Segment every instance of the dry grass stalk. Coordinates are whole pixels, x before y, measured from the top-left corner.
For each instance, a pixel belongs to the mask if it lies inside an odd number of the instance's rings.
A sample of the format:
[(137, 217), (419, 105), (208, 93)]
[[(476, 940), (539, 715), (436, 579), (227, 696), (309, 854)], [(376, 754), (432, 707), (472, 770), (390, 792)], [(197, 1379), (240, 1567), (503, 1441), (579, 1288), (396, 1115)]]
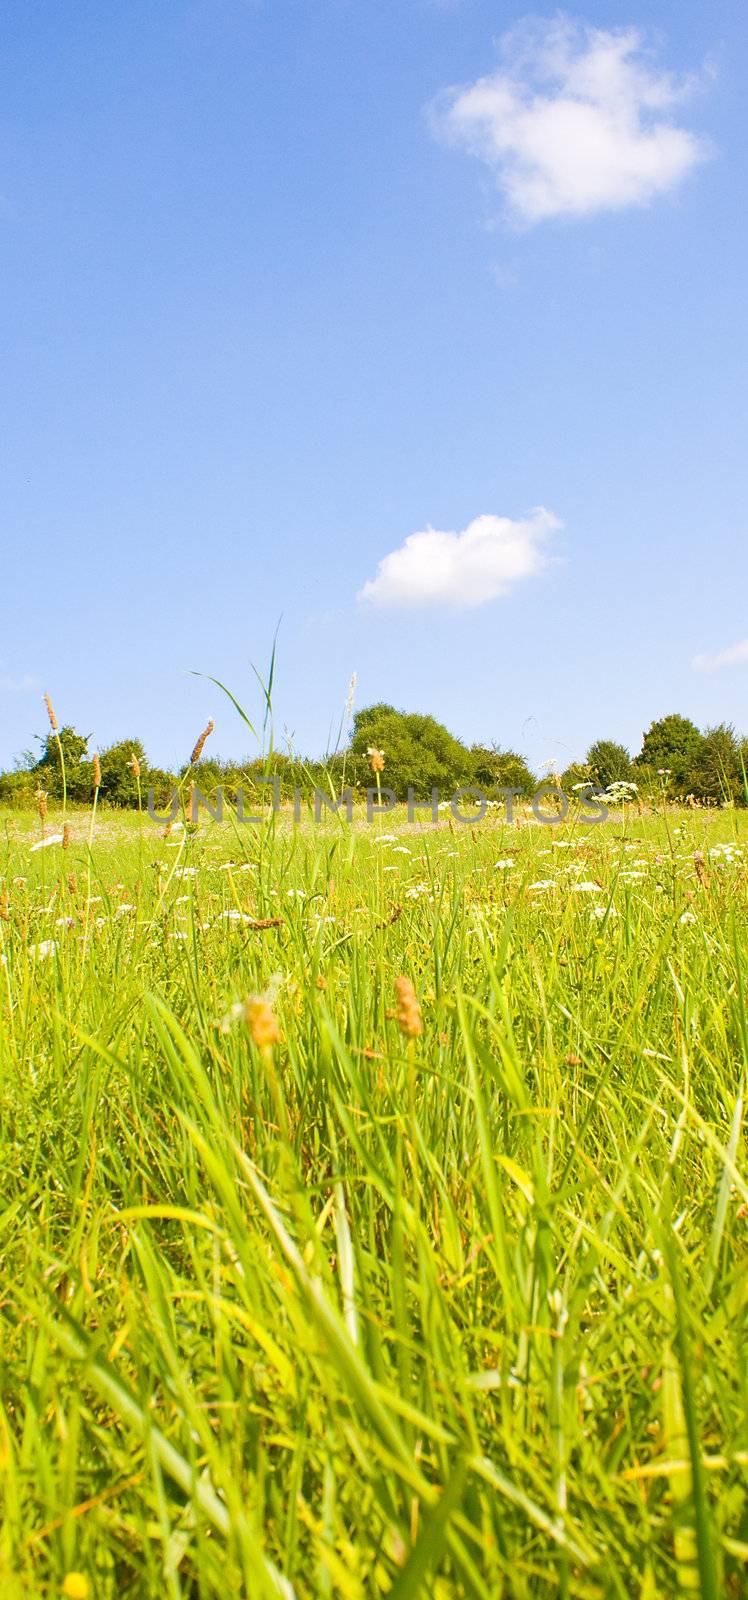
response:
[(207, 740), (214, 730), (214, 720), (210, 718), (205, 728), (199, 737), (193, 749), (190, 760), (190, 765), (194, 765), (199, 761), (204, 747)]
[(710, 884), (710, 878), (703, 855), (700, 853), (694, 854), (694, 866), (697, 878), (700, 884), (703, 888), (708, 889)]

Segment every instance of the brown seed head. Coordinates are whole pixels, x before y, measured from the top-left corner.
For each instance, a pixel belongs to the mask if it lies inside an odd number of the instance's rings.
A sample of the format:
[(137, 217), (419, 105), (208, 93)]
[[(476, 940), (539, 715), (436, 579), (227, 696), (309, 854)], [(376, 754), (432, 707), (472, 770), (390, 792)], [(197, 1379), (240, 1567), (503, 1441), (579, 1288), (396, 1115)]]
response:
[(261, 1049), (266, 1049), (280, 1041), (281, 1036), (278, 1020), (268, 1002), (258, 998), (251, 998), (245, 1004), (245, 1017), (252, 1040)]
[(134, 752), (133, 752), (128, 763), (132, 771), (133, 775), (136, 779), (139, 779), (141, 775), (141, 767), (138, 759)]
[(38, 814), (43, 823), (47, 814), (47, 793), (40, 788), (36, 789), (36, 795)]
[(195, 744), (190, 760), (190, 765), (195, 765), (199, 760), (205, 744), (207, 740), (214, 730), (214, 720), (211, 718)]
[(406, 1038), (415, 1038), (423, 1033), (423, 1022), (420, 1007), (411, 980), (404, 976), (400, 976), (395, 980), (396, 1010), (396, 1019), (401, 1032)]
[(701, 886), (707, 889), (709, 888), (710, 878), (703, 855), (699, 852), (694, 855), (694, 864), (696, 875)]
[(10, 920), (9, 897), (7, 887), (4, 887), (0, 892), (0, 918), (6, 922)]
[(370, 760), (371, 769), (375, 774), (383, 772), (385, 761), (384, 752), (374, 747), (367, 748), (367, 754)]
[(63, 830), (62, 848), (65, 850), (69, 849), (71, 836), (70, 831), (70, 827), (68, 823), (64, 823)]
[(49, 695), (45, 693), (44, 699), (49, 719), (51, 729), (55, 733), (58, 729), (58, 725), (53, 706)]
[(99, 754), (94, 754), (93, 759), (93, 785), (94, 789), (99, 790), (101, 783), (101, 768)]

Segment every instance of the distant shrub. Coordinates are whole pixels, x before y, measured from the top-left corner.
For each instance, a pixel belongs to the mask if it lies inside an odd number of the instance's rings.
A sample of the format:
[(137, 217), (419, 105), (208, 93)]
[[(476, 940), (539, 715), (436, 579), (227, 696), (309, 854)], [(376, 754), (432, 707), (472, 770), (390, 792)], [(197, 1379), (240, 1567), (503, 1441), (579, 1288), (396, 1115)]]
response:
[(35, 801), (35, 793), (38, 786), (38, 781), (35, 773), (27, 769), (22, 769), (0, 775), (0, 804), (11, 809), (27, 809), (34, 806)]
[(132, 764), (134, 756), (141, 768), (140, 787), (144, 804), (148, 784), (146, 755), (139, 739), (128, 739), (112, 745), (102, 752), (100, 757), (101, 771), (100, 797), (104, 801), (116, 807), (136, 807), (138, 803), (138, 783)]
[(601, 740), (594, 743), (587, 752), (586, 763), (591, 774), (593, 783), (601, 788), (608, 788), (611, 784), (635, 780), (630, 754), (624, 746), (612, 740)]
[[(64, 761), (66, 791), (68, 799), (75, 802), (85, 802), (91, 796), (91, 765), (88, 759), (88, 736), (79, 735), (72, 726), (66, 725), (59, 730), (59, 739)], [(63, 793), (62, 770), (57, 740), (51, 732), (44, 741), (42, 753), (34, 769), (39, 785), (53, 798), (61, 798)]]

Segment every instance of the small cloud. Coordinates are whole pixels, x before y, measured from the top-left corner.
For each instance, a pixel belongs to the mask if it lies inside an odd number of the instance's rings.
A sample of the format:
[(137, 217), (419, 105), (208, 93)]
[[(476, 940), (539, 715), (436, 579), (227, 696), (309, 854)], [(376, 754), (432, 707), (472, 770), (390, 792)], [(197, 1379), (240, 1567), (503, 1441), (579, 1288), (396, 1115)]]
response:
[(578, 217), (645, 204), (675, 188), (711, 152), (707, 142), (674, 121), (671, 112), (693, 92), (696, 82), (692, 76), (679, 77), (654, 65), (638, 29), (603, 30), (562, 17), (523, 21), (501, 40), (503, 63), (494, 74), (446, 92), (434, 108), (435, 127), (444, 137), (490, 165), (513, 217), (528, 224), (556, 216)]
[(708, 673), (748, 661), (748, 639), (713, 654), (705, 653), (696, 655), (693, 659), (692, 665), (696, 670)]
[(28, 674), (17, 678), (0, 672), (0, 691), (12, 693), (26, 693), (36, 691), (40, 686), (40, 681), (37, 677)]
[(548, 537), (564, 525), (550, 512), (540, 506), (525, 520), (518, 521), (493, 515), (480, 515), (461, 532), (441, 531), (431, 528), (411, 534), (399, 548), (385, 556), (378, 566), (376, 576), (361, 588), (357, 600), (383, 608), (417, 609), (439, 607), (454, 609), (475, 608), (508, 593), (519, 581), (537, 575), (549, 562), (544, 546)]

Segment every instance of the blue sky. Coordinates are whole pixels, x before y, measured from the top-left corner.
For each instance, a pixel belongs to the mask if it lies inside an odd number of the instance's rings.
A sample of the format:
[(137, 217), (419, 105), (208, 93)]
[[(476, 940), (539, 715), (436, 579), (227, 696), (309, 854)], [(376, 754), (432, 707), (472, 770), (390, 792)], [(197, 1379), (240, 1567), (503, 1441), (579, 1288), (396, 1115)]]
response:
[(0, 763), (9, 764), (46, 727), (41, 692), (96, 745), (139, 734), (154, 762), (184, 761), (208, 714), (216, 718), (215, 750), (240, 756), (248, 742), (231, 707), (190, 669), (219, 676), (256, 711), (251, 664), (265, 665), (280, 615), (275, 730), (311, 753), (323, 749), (356, 669), (359, 705), (382, 699), (439, 716), (461, 737), (518, 747), (536, 761), (577, 757), (599, 735), (637, 746), (643, 726), (671, 710), (748, 729), (746, 478), (746, 172), (748, 41), (743, 0), (607, 3), (526, 19), (526, 7), (460, 0), (129, 0), (127, 7), (6, 0), (0, 20), (1, 479)]

